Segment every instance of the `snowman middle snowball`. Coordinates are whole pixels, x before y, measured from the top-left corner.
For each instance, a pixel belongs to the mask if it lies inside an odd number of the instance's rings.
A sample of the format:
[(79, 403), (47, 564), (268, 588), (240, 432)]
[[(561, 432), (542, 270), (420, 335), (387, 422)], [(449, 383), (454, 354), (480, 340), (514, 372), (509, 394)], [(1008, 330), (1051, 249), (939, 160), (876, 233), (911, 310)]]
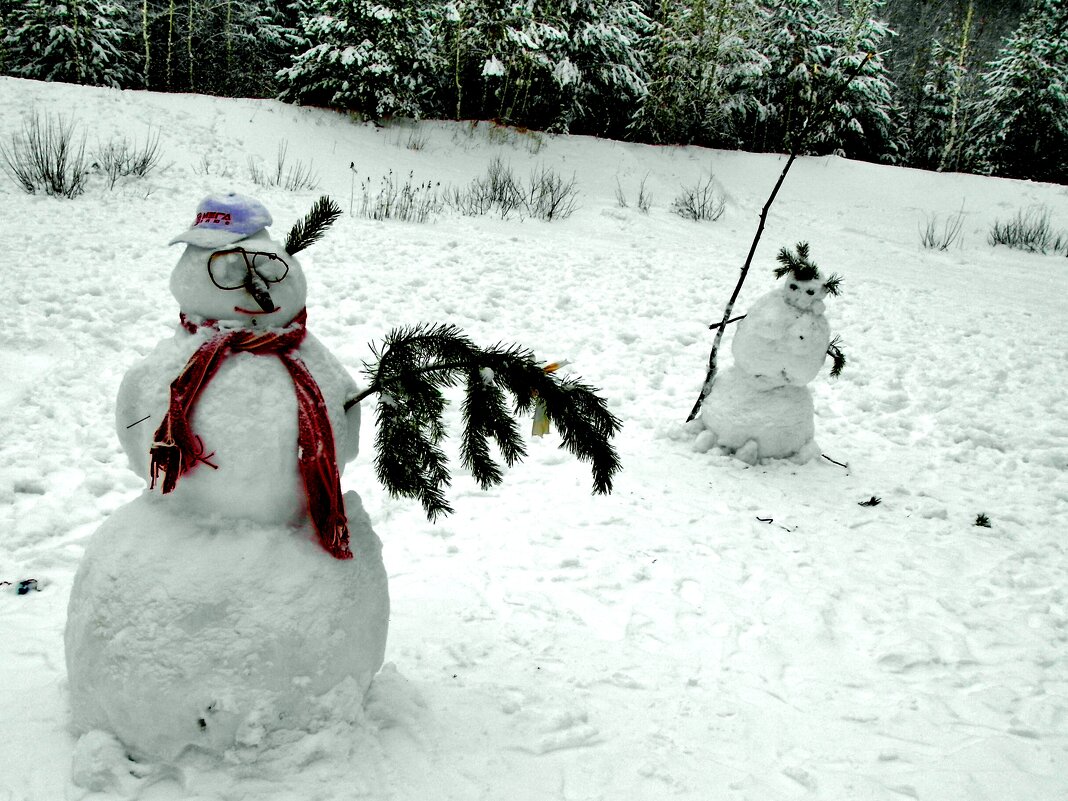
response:
[[(264, 333), (302, 324), (308, 287), (300, 261), (272, 239), (262, 226), (243, 236), (247, 229), (233, 230), (233, 223), (211, 232), (201, 222), (173, 241), (191, 240), (171, 274), (170, 286), (182, 316), (173, 339), (161, 341), (153, 352), (127, 373), (120, 388), (117, 409), (117, 430), (132, 469), (152, 484), (151, 456), (161, 424), (172, 410), (174, 383), (208, 341), (242, 328)], [(212, 510), (225, 516), (267, 523), (299, 523), (311, 510), (298, 465), (300, 417), (292, 372), (284, 360), (259, 351), (226, 349), (211, 366), (215, 371), (198, 387), (187, 420), (198, 449), (194, 464), (173, 477), (172, 503), (190, 510)], [(360, 406), (344, 410), (345, 401), (356, 394), (357, 386), (349, 374), (313, 334), (305, 330), (287, 355), (306, 368), (321, 395), (321, 407), (330, 423), (338, 473), (359, 453)], [(250, 225), (271, 221), (265, 209), (252, 199), (233, 194), (204, 200), (200, 207), (262, 208)], [(232, 262), (239, 259), (250, 279), (237, 283), (211, 268), (220, 262), (219, 253)], [(264, 262), (275, 271), (260, 275), (256, 262)], [(273, 310), (261, 308), (265, 291)], [(210, 212), (198, 210), (198, 222)]]

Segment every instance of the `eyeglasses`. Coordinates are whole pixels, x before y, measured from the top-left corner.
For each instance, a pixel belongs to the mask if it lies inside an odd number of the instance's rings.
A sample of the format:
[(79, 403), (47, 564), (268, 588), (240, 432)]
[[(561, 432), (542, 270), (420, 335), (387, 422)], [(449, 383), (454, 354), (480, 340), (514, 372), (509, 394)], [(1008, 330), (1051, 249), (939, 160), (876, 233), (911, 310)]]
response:
[(276, 283), (282, 281), (287, 275), (289, 268), (288, 264), (277, 253), (246, 251), (241, 247), (212, 253), (208, 260), (208, 270), (210, 278), (218, 288), (228, 290), (242, 288), (245, 284), (249, 271), (253, 271), (267, 283)]

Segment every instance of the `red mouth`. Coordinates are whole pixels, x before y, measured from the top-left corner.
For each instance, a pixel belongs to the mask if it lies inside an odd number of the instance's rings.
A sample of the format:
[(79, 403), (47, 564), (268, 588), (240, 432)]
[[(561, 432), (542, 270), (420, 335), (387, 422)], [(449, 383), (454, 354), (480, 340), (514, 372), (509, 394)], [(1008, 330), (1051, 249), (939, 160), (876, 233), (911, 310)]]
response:
[(273, 310), (271, 312), (267, 312), (262, 310), (250, 310), (235, 306), (234, 311), (242, 314), (251, 315), (255, 315), (270, 314), (279, 311), (282, 307), (277, 307)]

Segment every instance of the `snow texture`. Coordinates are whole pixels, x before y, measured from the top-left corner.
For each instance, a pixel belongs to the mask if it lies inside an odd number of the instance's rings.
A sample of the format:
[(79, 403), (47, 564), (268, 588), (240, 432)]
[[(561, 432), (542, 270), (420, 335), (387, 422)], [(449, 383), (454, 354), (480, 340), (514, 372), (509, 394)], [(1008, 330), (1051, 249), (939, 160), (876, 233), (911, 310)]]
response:
[[(1060, 801), (1068, 796), (1068, 430), (1064, 415), (1068, 273), (1063, 259), (988, 246), (989, 226), (1031, 205), (1046, 204), (1059, 228), (1068, 227), (1068, 198), (1062, 186), (887, 167), (832, 158), (798, 158), (777, 197), (737, 309), (744, 311), (777, 285), (771, 274), (779, 248), (808, 240), (821, 267), (847, 277), (827, 310), (851, 360), (837, 381), (825, 369), (810, 383), (819, 445), (846, 469), (823, 459), (749, 465), (715, 451), (696, 453), (682, 424), (700, 389), (712, 337), (785, 157), (543, 136), (535, 154), (529, 135), (465, 123), (420, 122), (423, 149), (407, 149), (410, 128), (354, 124), (347, 116), (270, 102), (106, 90), (0, 77), (0, 140), (9, 141), (27, 109), (76, 110), (92, 142), (159, 129), (166, 169), (108, 191), (98, 176), (75, 202), (25, 194), (0, 175), (0, 246), (4, 255), (4, 310), (0, 321), (0, 562), (0, 616), (0, 799), (96, 801), (500, 801)], [(458, 466), (459, 392), (446, 412), (456, 514), (430, 525), (416, 502), (389, 497), (374, 477), (372, 419), (361, 428), (361, 456), (347, 466), (342, 488), (359, 492), (382, 543), (392, 610), (384, 661), (357, 721), (336, 720), (305, 736), (232, 749), (222, 759), (191, 749), (171, 768), (131, 761), (104, 736), (75, 738), (62, 637), (73, 578), (97, 528), (145, 491), (115, 436), (115, 396), (125, 373), (174, 331), (178, 309), (166, 286), (179, 251), (165, 247), (203, 195), (228, 189), (261, 197), (283, 232), (326, 192), (348, 210), (351, 169), (467, 186), (498, 155), (520, 175), (540, 164), (577, 179), (581, 208), (553, 223), (447, 216), (426, 226), (343, 215), (320, 242), (300, 254), (308, 279), (309, 328), (354, 377), (390, 329), (422, 322), (455, 322), (479, 344), (521, 342), (545, 362), (567, 357), (625, 422), (617, 443), (624, 466), (611, 497), (590, 497), (588, 467), (558, 448), (559, 431), (528, 441), (529, 456), (486, 493)], [(249, 156), (273, 160), (281, 140), (324, 178), (316, 191), (262, 190), (242, 170)], [(714, 225), (682, 220), (669, 210), (671, 198), (711, 170), (728, 193), (727, 211)], [(963, 241), (946, 252), (922, 249), (917, 228), (931, 214), (956, 213), (964, 205)], [(633, 202), (643, 178), (654, 203), (646, 215)], [(71, 782), (74, 758), (79, 776), (103, 789), (89, 792)], [(32, 577), (40, 590), (16, 595), (16, 582)], [(232, 587), (240, 575), (213, 572)], [(617, 182), (632, 204), (617, 204)]]

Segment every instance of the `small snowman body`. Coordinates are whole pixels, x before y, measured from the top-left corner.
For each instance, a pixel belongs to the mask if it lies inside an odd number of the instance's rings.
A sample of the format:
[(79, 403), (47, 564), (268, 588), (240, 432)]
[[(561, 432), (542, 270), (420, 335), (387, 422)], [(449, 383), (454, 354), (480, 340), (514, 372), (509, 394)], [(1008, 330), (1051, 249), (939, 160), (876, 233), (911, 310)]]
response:
[[(334, 356), (303, 327), (306, 285), (300, 263), (264, 232), (270, 215), (253, 199), (227, 195), (205, 199), (201, 209), (210, 226), (224, 213), (239, 221), (244, 209), (247, 229), (197, 237), (201, 213), (170, 281), (182, 313), (182, 325), (124, 376), (117, 404), (117, 430), (132, 469), (153, 486), (113, 514), (90, 538), (72, 588), (65, 639), (74, 729), (114, 735), (135, 758), (169, 762), (189, 748), (220, 754), (315, 730), (343, 716), (357, 717), (364, 694), (383, 660), (390, 608), (380, 543), (355, 492), (340, 495), (338, 475), (358, 451), (360, 412), (344, 404), (357, 393), (355, 383)], [(185, 415), (198, 449), (189, 464), (160, 471), (153, 455), (175, 405), (176, 377), (205, 364), (205, 352), (214, 358)], [(349, 541), (328, 552), (317, 514), (321, 493), (312, 493), (303, 460), (312, 449), (321, 473), (333, 471), (334, 500)], [(241, 350), (216, 344), (260, 337), (285, 337), (282, 351)], [(158, 485), (174, 482), (164, 495)]]
[(716, 445), (751, 465), (763, 459), (790, 459), (801, 464), (817, 456), (820, 450), (814, 439), (814, 408), (809, 385), (825, 362), (830, 342), (830, 327), (824, 315), (823, 297), (837, 289), (837, 279), (821, 282), (814, 265), (807, 263), (807, 247), (805, 253), (807, 270), (799, 277), (788, 272), (786, 284), (760, 297), (739, 324), (732, 342), (733, 365), (717, 376), (700, 412), (703, 428), (695, 444), (700, 451)]

